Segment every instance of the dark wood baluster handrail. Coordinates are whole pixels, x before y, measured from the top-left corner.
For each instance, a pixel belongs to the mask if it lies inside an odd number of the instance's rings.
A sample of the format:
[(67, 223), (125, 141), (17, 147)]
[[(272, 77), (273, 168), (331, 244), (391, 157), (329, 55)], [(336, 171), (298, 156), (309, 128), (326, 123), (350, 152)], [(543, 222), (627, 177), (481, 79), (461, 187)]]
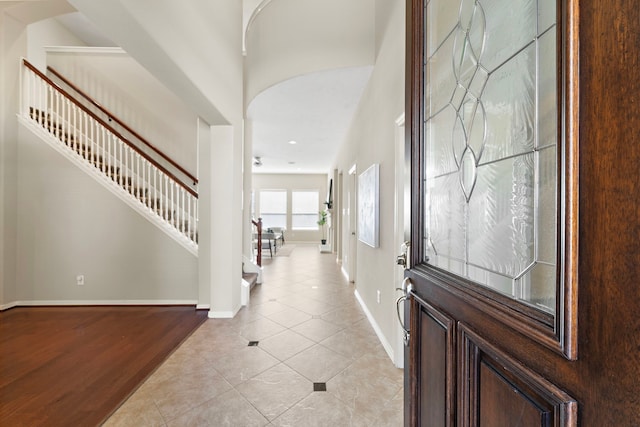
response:
[(47, 70), (49, 71), (67, 85), (93, 105), (122, 127), (164, 159), (190, 179), (196, 184), (198, 183), (198, 179), (157, 148), (118, 118), (108, 110), (76, 86), (50, 66), (47, 66)]
[(253, 220), (252, 219), (252, 223), (257, 229), (257, 257), (256, 261), (258, 266), (261, 267), (262, 265), (262, 219), (260, 218), (259, 217), (257, 222)]
[(196, 190), (194, 190), (156, 161), (137, 147), (106, 122), (100, 118), (86, 107), (73, 98), (73, 96), (63, 89), (31, 64), (25, 59), (23, 59), (24, 65), (46, 82), (67, 98), (79, 108), (119, 138), (133, 150), (139, 154), (173, 180), (179, 185), (196, 198), (198, 198), (198, 194)]

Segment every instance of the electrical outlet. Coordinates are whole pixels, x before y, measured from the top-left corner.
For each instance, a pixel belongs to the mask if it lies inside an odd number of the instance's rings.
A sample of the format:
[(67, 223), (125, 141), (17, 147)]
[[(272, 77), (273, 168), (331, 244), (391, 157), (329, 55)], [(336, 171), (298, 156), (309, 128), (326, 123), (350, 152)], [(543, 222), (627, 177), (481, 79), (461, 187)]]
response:
[(379, 290), (377, 290), (377, 303), (380, 304), (381, 300), (381, 291)]
[(76, 281), (78, 286), (81, 286), (85, 284), (85, 280), (84, 275), (77, 275), (76, 277)]

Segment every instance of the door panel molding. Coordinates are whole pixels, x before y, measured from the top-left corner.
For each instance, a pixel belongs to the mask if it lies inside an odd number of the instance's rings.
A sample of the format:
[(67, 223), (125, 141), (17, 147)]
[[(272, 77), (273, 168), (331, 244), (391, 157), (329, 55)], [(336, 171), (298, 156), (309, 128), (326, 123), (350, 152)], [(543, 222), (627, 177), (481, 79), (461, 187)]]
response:
[(463, 324), (459, 323), (457, 328), (459, 345), (459, 368), (458, 379), (459, 425), (466, 427), (488, 425), (533, 425), (561, 427), (577, 426), (578, 414), (577, 401), (559, 388), (531, 370), (526, 368), (514, 359), (494, 346)]
[[(410, 300), (411, 311), (410, 330), (411, 334), (409, 386), (412, 397), (411, 402), (416, 405), (409, 413), (413, 416), (408, 425), (435, 426), (443, 425), (453, 427), (455, 423), (455, 394), (456, 382), (455, 378), (456, 344), (455, 320), (417, 296), (412, 294)], [(427, 408), (433, 412), (426, 412)], [(442, 345), (433, 345), (438, 342)], [(434, 405), (437, 400), (440, 404)], [(424, 343), (430, 343), (423, 347)]]

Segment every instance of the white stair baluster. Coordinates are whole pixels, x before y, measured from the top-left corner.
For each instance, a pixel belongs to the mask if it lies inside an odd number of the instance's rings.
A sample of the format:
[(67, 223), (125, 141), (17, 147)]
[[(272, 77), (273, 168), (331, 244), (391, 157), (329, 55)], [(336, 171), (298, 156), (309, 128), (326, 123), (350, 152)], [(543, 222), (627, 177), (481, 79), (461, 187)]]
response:
[(168, 221), (168, 214), (170, 206), (169, 207), (168, 188), (168, 178), (167, 176), (163, 174), (164, 188), (165, 193), (163, 196), (164, 201), (163, 206), (164, 207), (163, 211), (163, 215), (164, 219)]
[(153, 179), (153, 208), (155, 212), (157, 209), (157, 178), (158, 170), (154, 168)]

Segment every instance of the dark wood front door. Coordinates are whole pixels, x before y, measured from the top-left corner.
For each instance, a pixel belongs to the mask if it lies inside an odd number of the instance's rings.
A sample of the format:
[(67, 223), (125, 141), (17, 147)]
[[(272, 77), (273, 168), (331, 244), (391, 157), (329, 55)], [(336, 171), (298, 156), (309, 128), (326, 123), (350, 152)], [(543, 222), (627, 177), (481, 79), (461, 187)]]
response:
[(640, 6), (633, 0), (407, 0), (407, 140), (411, 155), (412, 222), (408, 301), (404, 310), (410, 339), (406, 351), (405, 426), (640, 426), (640, 66)]

